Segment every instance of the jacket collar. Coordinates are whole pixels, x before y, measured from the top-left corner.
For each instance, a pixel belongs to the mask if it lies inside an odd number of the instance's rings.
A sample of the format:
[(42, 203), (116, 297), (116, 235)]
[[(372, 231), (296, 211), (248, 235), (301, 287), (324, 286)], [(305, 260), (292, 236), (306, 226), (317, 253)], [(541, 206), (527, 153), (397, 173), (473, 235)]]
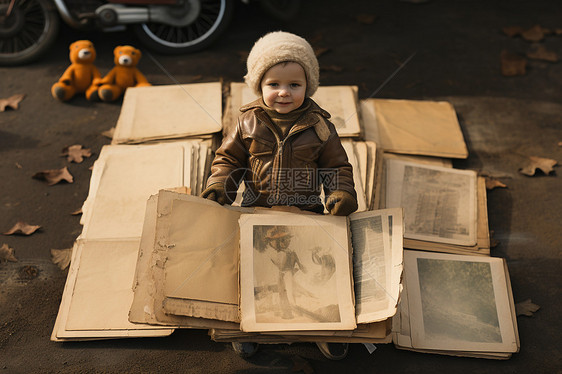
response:
[[(330, 114), (323, 109), (310, 98), (306, 98), (311, 102), (311, 105), (309, 111), (295, 123), (289, 134), (306, 129), (307, 128), (315, 125), (320, 120), (319, 115), (326, 119), (330, 118)], [(261, 106), (261, 98), (256, 100), (241, 107), (239, 111), (244, 112), (251, 110), (255, 110), (255, 114), (258, 119), (263, 122), (269, 125), (271, 121)]]

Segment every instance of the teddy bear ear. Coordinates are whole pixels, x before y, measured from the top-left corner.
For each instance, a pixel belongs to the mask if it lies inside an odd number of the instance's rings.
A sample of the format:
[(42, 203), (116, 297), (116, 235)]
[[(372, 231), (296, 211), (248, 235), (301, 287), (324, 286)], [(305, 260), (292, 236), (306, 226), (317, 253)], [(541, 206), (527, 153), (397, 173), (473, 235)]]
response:
[(135, 49), (135, 51), (138, 55), (139, 60), (142, 56), (142, 54), (140, 50), (139, 49)]

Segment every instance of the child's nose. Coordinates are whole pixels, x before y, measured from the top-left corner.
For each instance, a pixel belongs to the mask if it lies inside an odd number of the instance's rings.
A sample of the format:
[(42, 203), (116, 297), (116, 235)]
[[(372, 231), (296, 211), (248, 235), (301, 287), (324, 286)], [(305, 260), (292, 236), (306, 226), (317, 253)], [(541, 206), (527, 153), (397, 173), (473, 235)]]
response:
[(286, 88), (281, 88), (279, 92), (279, 96), (288, 96), (289, 94), (289, 90)]

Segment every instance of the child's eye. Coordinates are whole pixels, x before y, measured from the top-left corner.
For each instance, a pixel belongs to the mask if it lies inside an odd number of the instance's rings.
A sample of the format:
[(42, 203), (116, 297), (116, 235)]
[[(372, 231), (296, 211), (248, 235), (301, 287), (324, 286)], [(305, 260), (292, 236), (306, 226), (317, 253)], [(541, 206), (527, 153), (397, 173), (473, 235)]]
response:
[(277, 87), (278, 85), (278, 83), (269, 83), (268, 85), (271, 87)]
[(296, 88), (300, 87), (300, 84), (298, 83), (292, 83), (291, 86), (292, 88)]

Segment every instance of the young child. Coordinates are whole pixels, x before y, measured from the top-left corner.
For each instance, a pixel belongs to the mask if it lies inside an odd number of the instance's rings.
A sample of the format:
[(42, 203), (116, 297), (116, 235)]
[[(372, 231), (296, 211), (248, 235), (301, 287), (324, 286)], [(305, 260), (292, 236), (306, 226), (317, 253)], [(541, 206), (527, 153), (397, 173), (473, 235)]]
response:
[[(354, 187), (352, 169), (333, 124), (329, 121), (330, 115), (311, 99), (319, 84), (319, 66), (312, 47), (305, 39), (290, 33), (278, 31), (267, 34), (256, 42), (247, 59), (246, 84), (261, 98), (242, 107), (236, 128), (224, 138), (212, 164), (210, 177), (201, 196), (224, 204), (234, 202), (239, 185), (243, 181), (245, 185), (242, 206), (272, 206), (278, 205), (293, 206), (321, 214), (325, 210), (320, 197), (322, 187), (326, 197), (325, 205), (330, 214), (342, 216), (348, 215), (357, 209), (357, 197)], [(347, 353), (347, 344), (336, 344), (316, 343), (325, 356), (332, 359), (342, 359)], [(243, 357), (249, 357), (257, 351), (257, 343), (233, 343), (234, 350)]]
[(255, 43), (247, 59), (247, 74), (244, 81), (261, 98), (242, 107), (236, 128), (226, 136), (217, 152), (211, 168), (211, 175), (201, 196), (217, 201), (221, 204), (234, 202), (240, 182), (244, 181), (245, 189), (242, 206), (263, 206), (288, 205), (319, 213), (324, 210), (320, 196), (322, 186), (326, 197), (326, 208), (332, 215), (347, 215), (357, 210), (357, 198), (353, 181), (352, 169), (333, 124), (328, 120), (331, 115), (322, 109), (310, 98), (319, 86), (319, 66), (312, 47), (305, 39), (293, 34), (279, 31), (266, 34)]

